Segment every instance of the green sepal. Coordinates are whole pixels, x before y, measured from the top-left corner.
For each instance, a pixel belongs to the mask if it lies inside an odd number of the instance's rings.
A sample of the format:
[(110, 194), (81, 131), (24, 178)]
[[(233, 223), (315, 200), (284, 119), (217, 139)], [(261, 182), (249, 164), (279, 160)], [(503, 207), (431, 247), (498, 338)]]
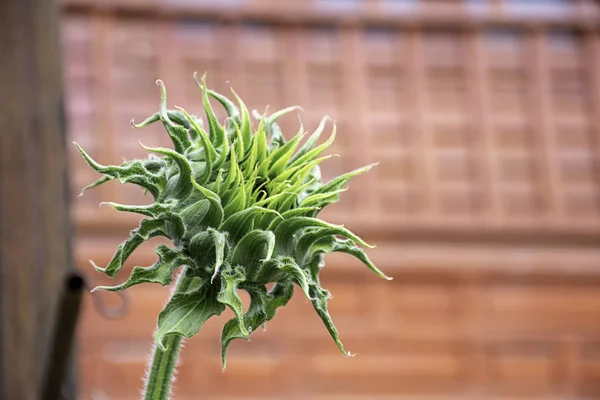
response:
[(271, 160), (271, 164), (269, 168), (269, 177), (272, 178), (282, 173), (285, 169), (290, 159), (303, 137), (303, 134), (298, 134), (291, 140), (281, 147), (273, 151), (273, 159)]
[(105, 274), (110, 277), (114, 277), (123, 266), (124, 263), (137, 247), (142, 243), (153, 237), (160, 236), (168, 237), (165, 227), (165, 221), (149, 219), (144, 219), (140, 222), (140, 226), (130, 232), (130, 237), (124, 242), (120, 244), (108, 265), (104, 268), (99, 267), (91, 261), (91, 263), (97, 271)]
[(312, 193), (327, 193), (334, 192), (343, 188), (349, 180), (356, 176), (360, 175), (370, 170), (372, 167), (377, 165), (377, 162), (358, 169), (352, 171), (339, 176), (335, 178), (323, 185), (317, 189)]
[[(250, 287), (244, 287), (250, 295), (251, 301), (248, 311), (244, 316), (244, 323), (250, 332), (255, 331), (259, 326), (263, 325), (274, 317), (278, 308), (287, 305), (293, 294), (293, 286), (289, 283), (276, 283), (272, 290), (267, 293), (265, 287), (260, 285), (254, 285)], [(243, 339), (248, 340), (248, 335), (243, 334), (239, 327), (239, 323), (237, 318), (232, 318), (224, 325), (221, 338), (222, 348), (221, 356), (223, 371), (226, 367), (226, 356), (228, 347), (232, 340), (237, 339)]]
[[(248, 311), (243, 317), (244, 324), (248, 332), (252, 332), (267, 321), (267, 315), (265, 309), (265, 305), (267, 294), (265, 287), (258, 287), (247, 290), (250, 295), (250, 305)], [(223, 372), (226, 368), (226, 356), (228, 347), (232, 340), (237, 339), (243, 339), (248, 340), (249, 334), (246, 334), (241, 330), (238, 316), (226, 322), (223, 328), (221, 338), (221, 350), (222, 366)]]
[[(133, 183), (143, 188), (152, 194), (154, 198), (157, 198), (161, 190), (164, 186), (166, 182), (164, 177), (153, 173), (147, 169), (145, 165), (149, 160), (140, 160), (126, 161), (119, 166), (105, 166), (98, 163), (89, 156), (77, 143), (73, 142), (80, 153), (89, 166), (96, 172), (111, 176), (117, 179), (121, 183)], [(96, 181), (92, 185), (96, 186), (103, 182)], [(157, 163), (153, 159), (152, 163)]]
[(240, 117), (240, 131), (243, 142), (244, 153), (250, 146), (252, 137), (251, 128), (252, 124), (248, 110), (246, 106), (237, 94), (232, 88), (231, 91), (235, 98), (238, 103), (241, 114)]
[[(187, 131), (183, 126), (175, 124), (171, 119), (173, 115), (167, 108), (167, 99), (166, 88), (162, 80), (158, 79), (155, 83), (161, 88), (161, 100), (158, 115), (174, 146), (175, 152), (182, 154), (191, 146)], [(136, 128), (144, 126), (148, 123), (147, 120), (138, 125), (132, 124)], [(154, 122), (152, 117), (151, 121)]]
[(215, 228), (219, 227), (223, 221), (224, 213), (223, 209), (221, 205), (221, 201), (219, 196), (213, 192), (197, 183), (192, 175), (191, 180), (194, 186), (210, 203), (210, 209), (205, 217), (206, 225)]
[(230, 216), (221, 226), (218, 230), (229, 232), (229, 238), (233, 243), (237, 243), (244, 235), (253, 229), (256, 218), (266, 213), (272, 213), (279, 216), (277, 211), (255, 206), (251, 207), (238, 212)]
[(226, 238), (224, 234), (212, 228), (208, 228), (208, 229), (197, 234), (190, 240), (189, 247), (190, 255), (194, 260), (196, 265), (205, 267), (206, 272), (211, 273), (211, 283), (219, 272), (225, 258), (226, 244)]
[(207, 199), (200, 198), (190, 202), (191, 203), (178, 211), (185, 226), (185, 234), (184, 239), (188, 240), (200, 232), (206, 229), (209, 224), (204, 223), (205, 219), (211, 208), (211, 202)]
[(246, 280), (244, 269), (243, 267), (239, 266), (232, 267), (231, 265), (226, 265), (221, 272), (221, 287), (216, 300), (229, 307), (234, 313), (238, 321), (240, 332), (244, 335), (248, 335), (249, 331), (245, 327), (243, 311), (244, 306), (242, 301), (237, 292), (239, 285)]
[[(240, 124), (240, 112), (237, 106), (230, 100), (226, 97), (210, 89), (206, 91), (210, 96), (217, 100), (223, 107), (226, 111), (229, 118), (235, 123)], [(196, 79), (197, 86), (201, 86), (200, 85)]]
[[(350, 239), (341, 239), (331, 235), (326, 235), (325, 231), (321, 231), (325, 236), (313, 241), (309, 247), (304, 259), (313, 259), (315, 252), (325, 252), (323, 253), (340, 252), (354, 256), (378, 276), (387, 280), (393, 280), (393, 278), (386, 275), (378, 268), (374, 265), (364, 250), (358, 247), (354, 241)], [(297, 248), (306, 248), (307, 244), (310, 240), (303, 243), (303, 239), (310, 237), (306, 234), (305, 237), (301, 238)]]
[(159, 256), (159, 260), (149, 267), (142, 267), (138, 266), (134, 267), (127, 281), (119, 285), (113, 286), (98, 286), (91, 291), (101, 290), (114, 291), (120, 291), (141, 283), (158, 283), (164, 286), (172, 283), (174, 271), (178, 267), (187, 263), (191, 264), (191, 260), (179, 250), (171, 249), (166, 246), (161, 244), (156, 248), (155, 253)]
[(177, 201), (171, 199), (162, 203), (156, 202), (149, 205), (126, 205), (110, 202), (103, 202), (99, 205), (107, 205), (118, 211), (137, 213), (151, 217), (157, 220), (161, 220), (165, 222), (165, 226), (169, 237), (175, 240), (183, 237), (185, 230), (185, 226), (179, 214), (174, 211), (177, 205)]
[(292, 255), (295, 251), (295, 243), (297, 239), (296, 234), (300, 229), (309, 228), (315, 228), (320, 227), (329, 229), (339, 235), (353, 240), (363, 246), (372, 248), (373, 247), (364, 241), (353, 233), (342, 226), (334, 225), (318, 219), (309, 217), (293, 217), (284, 220), (279, 224), (275, 230), (275, 235), (277, 239), (276, 244), (276, 253), (283, 255)]
[(315, 193), (311, 194), (300, 201), (300, 207), (307, 207), (314, 206), (318, 208), (322, 208), (329, 204), (337, 202), (339, 199), (339, 194), (347, 190), (345, 188), (334, 191), (325, 193)]
[(107, 175), (103, 175), (102, 177), (90, 184), (89, 184), (83, 188), (80, 192), (79, 196), (82, 196), (86, 191), (94, 188), (101, 185), (102, 184), (112, 180), (115, 179), (113, 176)]
[(304, 157), (307, 153), (311, 151), (317, 142), (321, 135), (324, 130), (326, 123), (332, 119), (328, 116), (324, 116), (321, 121), (314, 133), (310, 136), (304, 144), (292, 158), (290, 163), (294, 163), (298, 160)]
[(219, 124), (210, 103), (206, 86), (206, 75), (202, 76), (201, 84), (196, 81), (196, 82), (202, 91), (203, 104), (208, 123), (210, 135), (210, 139), (216, 149), (221, 149), (221, 153), (219, 157), (215, 162), (213, 169), (218, 169), (223, 165), (229, 149), (228, 139), (225, 134), (223, 127)]
[(346, 356), (354, 356), (348, 351), (346, 351), (341, 341), (337, 330), (328, 312), (327, 303), (331, 296), (329, 292), (321, 287), (316, 283), (311, 283), (309, 290), (311, 299), (312, 298), (311, 302), (315, 310), (321, 319), (341, 352)]
[(293, 258), (280, 256), (275, 258), (267, 260), (261, 264), (257, 272), (252, 278), (252, 280), (258, 283), (263, 284), (274, 282), (287, 281), (295, 283), (301, 288), (306, 297), (310, 299), (309, 288), (310, 277), (306, 273), (295, 261)]
[(175, 293), (160, 313), (158, 319), (158, 327), (154, 335), (156, 343), (163, 351), (167, 349), (164, 344), (167, 336), (172, 335), (178, 335), (186, 338), (190, 338), (198, 333), (203, 324), (213, 315), (220, 315), (225, 309), (225, 305), (216, 300), (219, 287), (210, 283), (209, 279), (205, 279), (194, 291), (187, 291), (183, 293)]
[(203, 184), (207, 183), (210, 178), (213, 167), (213, 164), (218, 155), (210, 139), (207, 134), (202, 127), (198, 124), (196, 120), (189, 115), (184, 109), (178, 107), (178, 110), (182, 112), (188, 120), (192, 127), (190, 130), (191, 131), (195, 132), (198, 137), (204, 153), (205, 159), (205, 166), (203, 175), (200, 178), (200, 183)]
[(328, 139), (324, 143), (317, 147), (307, 152), (303, 155), (290, 162), (288, 168), (292, 168), (298, 165), (302, 165), (307, 162), (314, 160), (332, 144), (335, 139), (336, 133), (336, 128), (335, 124), (332, 133)]
[(291, 112), (296, 111), (303, 111), (302, 107), (295, 105), (296, 106), (291, 106), (280, 110), (272, 114), (268, 117), (264, 118), (264, 129), (268, 132), (272, 127), (275, 122), (281, 117)]
[(174, 190), (165, 190), (165, 193), (169, 193), (172, 198), (181, 199), (188, 196), (192, 189), (192, 183), (190, 177), (192, 174), (192, 170), (189, 162), (182, 154), (167, 148), (153, 148), (147, 147), (140, 143), (140, 144), (145, 150), (164, 155), (165, 156), (175, 161), (179, 170)]
[(275, 236), (272, 231), (253, 230), (243, 236), (234, 249), (231, 261), (233, 265), (243, 265), (250, 280), (254, 278), (258, 271), (261, 263), (270, 259), (273, 253), (275, 244)]

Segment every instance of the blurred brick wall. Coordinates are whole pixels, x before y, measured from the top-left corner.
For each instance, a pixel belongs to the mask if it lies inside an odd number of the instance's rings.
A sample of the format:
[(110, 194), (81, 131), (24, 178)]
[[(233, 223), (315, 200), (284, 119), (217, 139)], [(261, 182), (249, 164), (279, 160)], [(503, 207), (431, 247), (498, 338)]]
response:
[[(148, 145), (169, 144), (159, 126), (135, 130), (128, 127), (131, 118), (141, 121), (158, 107), (157, 77), (166, 81), (170, 106), (179, 105), (200, 115), (201, 99), (191, 73), (208, 71), (209, 86), (225, 93), (231, 84), (251, 108), (272, 110), (295, 104), (303, 105), (302, 121), (310, 132), (324, 113), (338, 122), (338, 138), (332, 152), (342, 154), (324, 166), (326, 177), (378, 160), (381, 166), (354, 181), (340, 203), (324, 213), (334, 222), (343, 222), (380, 247), (370, 253), (379, 266), (397, 279), (382, 283), (348, 257), (331, 256), (324, 282), (334, 295), (330, 310), (347, 347), (360, 355), (350, 360), (340, 355), (308, 303), (299, 296), (262, 332), (257, 332), (250, 343), (233, 343), (226, 374), (219, 368), (219, 321), (212, 321), (185, 347), (175, 398), (248, 399), (410, 399), (515, 398), (560, 399), (600, 397), (600, 184), (600, 9), (591, 1), (386, 1), (382, 0), (310, 1), (122, 1), (68, 0), (64, 6), (64, 35), (70, 136), (104, 164), (144, 154), (136, 140)], [(130, 290), (130, 312), (120, 321), (100, 318), (89, 300), (81, 332), (81, 399), (136, 399), (156, 316), (166, 298), (166, 289), (151, 286)], [(96, 208), (99, 201), (142, 203), (148, 201), (138, 189), (109, 184), (75, 200), (78, 263), (88, 272), (87, 258), (105, 264), (137, 219)], [(77, 190), (96, 177), (72, 151), (72, 186)], [(148, 245), (133, 256), (130, 265), (150, 265), (154, 257)], [(286, 116), (282, 126), (289, 135), (297, 132), (296, 116)]]

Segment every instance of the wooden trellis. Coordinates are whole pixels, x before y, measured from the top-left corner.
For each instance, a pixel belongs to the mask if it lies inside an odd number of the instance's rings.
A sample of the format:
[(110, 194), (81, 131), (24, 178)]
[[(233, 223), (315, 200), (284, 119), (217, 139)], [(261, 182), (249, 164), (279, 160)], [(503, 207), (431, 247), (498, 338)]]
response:
[[(179, 3), (122, 2), (101, 6), (113, 11), (107, 15), (82, 6), (78, 2), (68, 3), (72, 12), (66, 22), (66, 51), (70, 68), (71, 133), (98, 157), (107, 162), (142, 154), (135, 137), (150, 143), (165, 138), (154, 128), (133, 132), (127, 124), (132, 116), (139, 120), (156, 109), (157, 91), (153, 84), (157, 76), (167, 81), (170, 103), (200, 110), (200, 97), (190, 77), (194, 71), (209, 71), (209, 82), (219, 90), (227, 90), (229, 82), (259, 111), (300, 103), (306, 110), (301, 116), (311, 130), (321, 115), (330, 113), (339, 125), (338, 149), (344, 157), (331, 162), (332, 173), (374, 161), (382, 162), (372, 175), (360, 179), (361, 192), (351, 191), (336, 213), (352, 212), (353, 221), (364, 230), (375, 231), (384, 223), (384, 231), (395, 232), (463, 230), (468, 233), (489, 233), (595, 235), (600, 233), (598, 145), (600, 69), (596, 68), (600, 38), (593, 24), (592, 1), (572, 4), (572, 12), (534, 21), (507, 14), (520, 2), (489, 2), (490, 14), (476, 19), (471, 9), (484, 9), (485, 1), (450, 6), (447, 20), (428, 2), (422, 3), (422, 13), (410, 24), (392, 23), (385, 2), (339, 2), (349, 9), (331, 16), (319, 7), (337, 2), (316, 1), (314, 7), (296, 17), (293, 1), (281, 9), (281, 20), (300, 20), (291, 26), (274, 18), (273, 9), (285, 6), (257, 1), (240, 8), (204, 9)], [(136, 194), (112, 187), (98, 193), (102, 197), (128, 201), (139, 200)], [(97, 212), (80, 206), (81, 224), (91, 223)], [(296, 131), (296, 118), (289, 118), (284, 125), (291, 135)], [(83, 171), (76, 178), (77, 186), (90, 179), (89, 172)], [(88, 196), (90, 208), (98, 201), (94, 194)], [(349, 12), (361, 4), (360, 13)]]
[[(338, 138), (333, 152), (343, 155), (326, 165), (332, 175), (378, 160), (381, 165), (355, 182), (327, 218), (343, 222), (379, 245), (372, 258), (398, 279), (388, 285), (361, 274), (344, 258), (332, 256), (325, 281), (335, 296), (331, 311), (349, 348), (362, 354), (352, 361), (339, 357), (312, 317), (310, 307), (299, 298), (250, 344), (234, 344), (226, 375), (218, 371), (218, 323), (210, 324), (185, 347), (179, 379), (179, 398), (195, 398), (198, 391), (215, 399), (261, 398), (368, 399), (510, 399), (523, 395), (538, 399), (596, 398), (600, 394), (599, 261), (600, 213), (600, 7), (592, 0), (566, 1), (491, 0), (487, 1), (347, 0), (276, 1), (258, 0), (199, 1), (67, 0), (64, 29), (70, 135), (104, 164), (144, 154), (136, 140), (148, 145), (168, 144), (160, 127), (132, 130), (129, 119), (141, 120), (158, 108), (158, 91), (153, 82), (158, 76), (167, 83), (169, 103), (201, 114), (201, 99), (191, 73), (208, 71), (208, 83), (218, 91), (227, 91), (230, 84), (258, 112), (299, 104), (305, 109), (301, 116), (307, 130), (315, 129), (321, 115), (330, 114), (338, 123)], [(83, 394), (99, 391), (116, 398), (135, 398), (155, 315), (163, 302), (164, 291), (151, 287), (132, 290), (133, 314), (111, 325), (89, 311), (82, 333)], [(135, 220), (96, 207), (99, 201), (147, 203), (139, 191), (114, 184), (87, 193), (74, 204), (79, 233), (78, 261), (106, 262), (125, 231), (135, 226)], [(79, 188), (95, 178), (72, 151), (73, 187)], [(290, 115), (282, 122), (285, 132), (296, 133), (298, 119)], [(131, 262), (149, 266), (154, 256), (142, 251)]]

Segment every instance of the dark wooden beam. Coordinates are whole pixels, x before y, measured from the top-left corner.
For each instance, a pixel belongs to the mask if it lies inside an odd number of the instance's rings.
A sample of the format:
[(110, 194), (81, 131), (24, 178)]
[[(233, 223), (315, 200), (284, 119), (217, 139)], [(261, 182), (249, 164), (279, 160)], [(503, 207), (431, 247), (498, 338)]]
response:
[(0, 4), (0, 129), (0, 399), (38, 399), (41, 393), (40, 387), (46, 373), (47, 361), (57, 307), (57, 297), (62, 289), (63, 278), (72, 265), (70, 251), (70, 229), (67, 200), (68, 196), (66, 167), (63, 100), (59, 30), (59, 14), (56, 2), (45, 0), (2, 0)]

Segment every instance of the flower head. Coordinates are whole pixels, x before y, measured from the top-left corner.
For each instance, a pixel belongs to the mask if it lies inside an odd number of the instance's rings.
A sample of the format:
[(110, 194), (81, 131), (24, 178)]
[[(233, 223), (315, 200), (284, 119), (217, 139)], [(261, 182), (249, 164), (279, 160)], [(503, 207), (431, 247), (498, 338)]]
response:
[[(117, 291), (142, 283), (170, 284), (177, 267), (186, 266), (187, 275), (192, 277), (186, 289), (175, 293), (159, 315), (155, 334), (158, 345), (163, 347), (167, 336), (178, 335), (188, 338), (196, 334), (207, 319), (230, 308), (236, 316), (224, 325), (222, 336), (223, 366), (228, 344), (235, 338), (247, 339), (251, 332), (274, 317), (276, 310), (289, 302), (296, 284), (310, 301), (341, 351), (346, 354), (327, 309), (330, 293), (320, 286), (319, 273), (324, 264), (324, 255), (331, 252), (344, 252), (356, 257), (379, 276), (390, 279), (374, 266), (360, 246), (371, 247), (348, 229), (318, 219), (319, 212), (326, 206), (337, 201), (347, 182), (353, 177), (369, 170), (369, 166), (341, 175), (327, 182), (322, 182), (319, 164), (331, 156), (320, 156), (335, 139), (335, 126), (328, 140), (316, 145), (330, 118), (325, 116), (314, 133), (307, 137), (302, 129), (289, 141), (285, 141), (276, 119), (300, 107), (286, 108), (271, 115), (258, 116), (258, 126), (254, 128), (247, 108), (234, 92), (235, 102), (207, 88), (204, 76), (200, 85), (207, 123), (179, 108), (169, 111), (166, 104), (166, 90), (161, 80), (157, 81), (162, 93), (159, 111), (135, 127), (141, 127), (161, 121), (173, 144), (173, 148), (144, 148), (150, 152), (147, 159), (127, 161), (117, 166), (105, 166), (94, 161), (80, 146), (76, 145), (89, 166), (104, 176), (86, 187), (84, 191), (111, 180), (138, 185), (153, 196), (154, 202), (148, 205), (127, 205), (106, 203), (117, 210), (142, 214), (146, 216), (126, 241), (121, 244), (106, 268), (93, 267), (112, 278), (117, 274), (126, 260), (139, 245), (152, 237), (163, 236), (173, 241), (173, 248), (161, 244), (155, 249), (158, 259), (151, 267), (135, 267), (126, 281), (120, 285), (96, 288)], [(209, 102), (211, 96), (225, 108), (228, 117), (223, 125), (218, 121)], [(246, 290), (250, 296), (250, 305), (246, 314), (238, 290)]]

